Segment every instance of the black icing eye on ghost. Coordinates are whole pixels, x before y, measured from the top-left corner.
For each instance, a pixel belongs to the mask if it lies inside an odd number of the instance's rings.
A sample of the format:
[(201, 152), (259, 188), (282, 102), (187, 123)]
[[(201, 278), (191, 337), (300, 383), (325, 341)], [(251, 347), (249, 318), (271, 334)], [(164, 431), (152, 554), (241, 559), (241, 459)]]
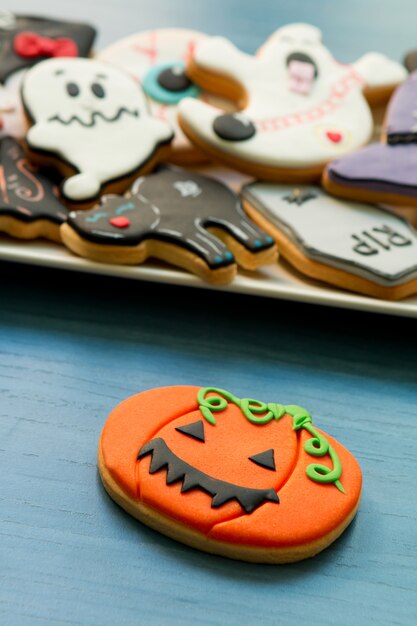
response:
[(177, 62), (159, 64), (151, 68), (146, 75), (143, 81), (143, 88), (147, 95), (152, 99), (166, 105), (177, 105), (184, 97), (198, 97), (200, 93), (200, 89), (190, 80), (186, 73), (184, 62), (179, 61)]
[(96, 82), (94, 82), (91, 86), (91, 90), (95, 97), (100, 98), (100, 99), (105, 97), (106, 93), (104, 88), (100, 83)]
[(312, 89), (315, 80), (318, 76), (318, 68), (312, 57), (305, 53), (301, 52), (293, 52), (287, 56), (286, 63), (288, 72), (289, 86), (290, 91), (304, 95), (309, 95)]
[(80, 94), (80, 90), (78, 85), (74, 82), (70, 82), (66, 83), (66, 90), (69, 96), (74, 98), (78, 96)]

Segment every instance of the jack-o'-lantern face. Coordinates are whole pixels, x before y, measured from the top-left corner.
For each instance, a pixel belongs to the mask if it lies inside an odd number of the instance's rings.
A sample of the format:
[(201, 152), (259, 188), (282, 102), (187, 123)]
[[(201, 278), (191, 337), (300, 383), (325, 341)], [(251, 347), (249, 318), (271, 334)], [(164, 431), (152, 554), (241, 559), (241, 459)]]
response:
[[(111, 415), (103, 432), (100, 447), (100, 469), (106, 488), (108, 480), (114, 481), (132, 504), (136, 502), (141, 512), (146, 509), (211, 537), (217, 533), (227, 533), (230, 526), (243, 524), (246, 543), (265, 544), (273, 540), (274, 531), (283, 534), (283, 541), (295, 541), (297, 535), (309, 535), (309, 524), (315, 524), (312, 533), (318, 533), (317, 512), (322, 506), (326, 525), (335, 526), (357, 505), (360, 492), (360, 471), (350, 454), (315, 428), (308, 412), (295, 405), (268, 404), (249, 399), (240, 399), (224, 390), (215, 388), (175, 387), (149, 391), (134, 397), (119, 405)], [(342, 473), (346, 464), (354, 468), (353, 475)], [(236, 533), (232, 530), (232, 541), (236, 542)], [(231, 541), (225, 536), (221, 541)]]

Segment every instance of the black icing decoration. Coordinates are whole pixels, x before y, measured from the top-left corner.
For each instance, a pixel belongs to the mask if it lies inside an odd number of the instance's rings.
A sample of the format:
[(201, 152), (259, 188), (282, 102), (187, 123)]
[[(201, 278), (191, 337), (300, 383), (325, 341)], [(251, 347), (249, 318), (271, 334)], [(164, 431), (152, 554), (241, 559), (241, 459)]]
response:
[[(84, 239), (96, 243), (118, 246), (136, 246), (147, 239), (160, 240), (186, 248), (205, 261), (208, 266), (215, 269), (235, 263), (234, 256), (224, 243), (209, 230), (214, 227), (229, 234), (247, 250), (253, 253), (267, 249), (274, 245), (273, 239), (257, 227), (244, 213), (238, 196), (224, 184), (211, 178), (180, 169), (163, 168), (152, 174), (138, 179), (127, 196), (110, 196), (93, 210), (72, 212), (67, 223)], [(129, 219), (129, 225), (123, 228), (112, 225), (112, 220), (121, 216)]]
[(68, 84), (67, 82), (66, 88), (68, 95), (72, 97), (76, 97), (79, 95), (80, 91), (80, 90), (77, 84), (73, 82), (69, 82)]
[(202, 420), (199, 420), (196, 422), (179, 427), (176, 428), (177, 431), (192, 438), (199, 440), (197, 441), (205, 442), (204, 425)]
[(39, 17), (19, 15), (14, 15), (14, 19), (7, 28), (0, 26), (0, 82), (3, 83), (10, 75), (19, 70), (30, 67), (43, 60), (48, 57), (42, 56), (31, 58), (23, 57), (17, 54), (14, 49), (14, 40), (17, 35), (24, 32), (35, 33), (40, 36), (54, 39), (63, 38), (68, 38), (74, 41), (77, 46), (79, 57), (88, 57), (90, 53), (96, 34), (96, 30), (91, 26), (87, 24), (53, 20)]
[(173, 67), (163, 70), (159, 75), (157, 79), (158, 84), (163, 88), (168, 91), (173, 92), (179, 92), (184, 91), (190, 88), (193, 84), (189, 77), (186, 75), (185, 70), (182, 66), (174, 66)]
[(5, 137), (0, 143), (0, 217), (5, 216), (12, 217), (24, 223), (31, 223), (41, 219), (59, 225), (66, 221), (69, 212), (58, 199), (55, 185), (47, 178), (36, 171), (26, 160), (22, 147), (16, 140), (10, 137)]
[(91, 89), (94, 95), (98, 98), (104, 98), (105, 96), (105, 91), (103, 87), (100, 83), (94, 83), (91, 85)]
[(256, 128), (252, 122), (242, 114), (238, 113), (234, 113), (230, 114), (224, 114), (217, 117), (213, 123), (213, 130), (219, 138), (228, 141), (233, 141), (238, 142), (247, 140), (253, 137), (256, 133)]
[(249, 459), (256, 464), (266, 469), (275, 471), (276, 469), (274, 454), (274, 449), (270, 449), (263, 452), (250, 456)]
[(170, 485), (182, 481), (181, 494), (194, 489), (198, 489), (212, 496), (212, 508), (217, 508), (232, 500), (236, 500), (246, 513), (251, 513), (266, 501), (279, 503), (279, 497), (273, 489), (251, 489), (213, 478), (188, 464), (173, 453), (162, 438), (155, 438), (144, 445), (138, 455), (138, 460), (148, 455), (152, 456), (148, 473), (153, 474), (163, 469), (166, 469), (166, 484)]
[(291, 204), (295, 204), (300, 206), (307, 201), (312, 199), (317, 198), (317, 194), (310, 191), (303, 191), (297, 188), (295, 188), (290, 194), (283, 197), (283, 200)]

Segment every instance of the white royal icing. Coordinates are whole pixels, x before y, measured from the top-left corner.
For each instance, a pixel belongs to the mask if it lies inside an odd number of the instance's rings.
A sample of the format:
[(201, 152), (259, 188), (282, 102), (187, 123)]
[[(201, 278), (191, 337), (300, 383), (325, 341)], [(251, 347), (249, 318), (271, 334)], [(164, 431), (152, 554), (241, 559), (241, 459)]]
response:
[[(31, 68), (25, 75), (22, 90), (23, 100), (34, 123), (26, 135), (29, 146), (34, 149), (49, 151), (73, 165), (79, 174), (66, 180), (63, 186), (63, 193), (71, 200), (85, 200), (97, 194), (102, 184), (131, 173), (140, 168), (152, 155), (160, 142), (168, 141), (173, 135), (169, 125), (150, 116), (145, 97), (141, 89), (129, 75), (107, 64), (92, 59), (74, 58), (57, 58), (44, 61)], [(92, 85), (98, 85), (104, 92), (104, 98), (93, 93)], [(79, 91), (76, 95), (71, 96), (68, 90)]]
[[(116, 42), (99, 53), (96, 58), (109, 63), (126, 71), (141, 83), (151, 68), (161, 64), (181, 61), (187, 64), (194, 53), (195, 47), (208, 37), (201, 32), (185, 29), (166, 29), (140, 32)], [(163, 104), (150, 98), (150, 106), (152, 114), (159, 119), (169, 122), (175, 131), (175, 137), (171, 147), (175, 151), (180, 152), (193, 150), (192, 146), (180, 128), (177, 120), (178, 106), (174, 105)], [(218, 97), (202, 92), (199, 98), (217, 106), (222, 109), (233, 110), (231, 104)]]
[[(339, 64), (321, 42), (321, 32), (316, 28), (306, 24), (293, 24), (277, 30), (262, 47), (256, 56), (245, 54), (223, 37), (214, 37), (204, 41), (195, 49), (195, 63), (202, 69), (228, 76), (241, 84), (247, 95), (247, 105), (243, 112), (255, 125), (257, 132), (252, 138), (239, 142), (220, 139), (213, 130), (213, 122), (220, 112), (203, 103), (187, 99), (180, 103), (180, 116), (197, 136), (220, 151), (245, 161), (278, 168), (301, 168), (318, 166), (365, 144), (371, 137), (373, 126), (371, 111), (362, 93), (365, 78), (352, 66)], [(317, 73), (315, 79), (299, 59), (289, 62), (289, 55), (294, 53), (306, 54), (314, 63)], [(394, 73), (398, 82), (403, 79), (403, 71), (392, 72), (392, 67), (398, 70), (399, 64), (380, 64), (379, 68), (390, 66), (386, 82), (392, 85)], [(359, 65), (369, 85), (371, 81), (366, 71), (369, 60)], [(380, 72), (379, 85), (383, 80)]]
[(374, 52), (369, 52), (356, 61), (353, 66), (355, 70), (363, 79), (366, 86), (373, 88), (396, 85), (405, 80), (408, 74), (405, 68), (401, 65), (382, 54)]
[(242, 189), (242, 195), (257, 211), (263, 215), (305, 254), (308, 258), (366, 278), (376, 283), (388, 286), (405, 283), (417, 276), (417, 232), (403, 219), (390, 210), (370, 205), (339, 200), (326, 194), (320, 187), (304, 185), (295, 186), (254, 183), (246, 186)]

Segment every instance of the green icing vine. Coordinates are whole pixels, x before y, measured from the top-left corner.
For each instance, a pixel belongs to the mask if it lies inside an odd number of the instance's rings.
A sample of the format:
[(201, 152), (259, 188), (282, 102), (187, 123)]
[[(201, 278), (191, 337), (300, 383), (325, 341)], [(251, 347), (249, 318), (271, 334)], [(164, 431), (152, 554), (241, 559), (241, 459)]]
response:
[(318, 457), (329, 455), (333, 465), (333, 469), (318, 463), (310, 464), (306, 469), (307, 476), (315, 482), (325, 484), (333, 483), (343, 494), (345, 491), (339, 479), (342, 472), (342, 466), (338, 455), (324, 436), (317, 431), (313, 425), (310, 413), (302, 407), (295, 405), (284, 405), (273, 403), (267, 403), (252, 399), (240, 399), (229, 392), (220, 388), (208, 387), (199, 390), (197, 398), (202, 416), (212, 425), (216, 424), (214, 413), (220, 412), (226, 409), (230, 402), (239, 407), (243, 414), (252, 424), (265, 424), (273, 420), (278, 420), (286, 414), (290, 415), (293, 419), (292, 429), (296, 431), (305, 428), (313, 437), (304, 443), (304, 451), (311, 456)]

